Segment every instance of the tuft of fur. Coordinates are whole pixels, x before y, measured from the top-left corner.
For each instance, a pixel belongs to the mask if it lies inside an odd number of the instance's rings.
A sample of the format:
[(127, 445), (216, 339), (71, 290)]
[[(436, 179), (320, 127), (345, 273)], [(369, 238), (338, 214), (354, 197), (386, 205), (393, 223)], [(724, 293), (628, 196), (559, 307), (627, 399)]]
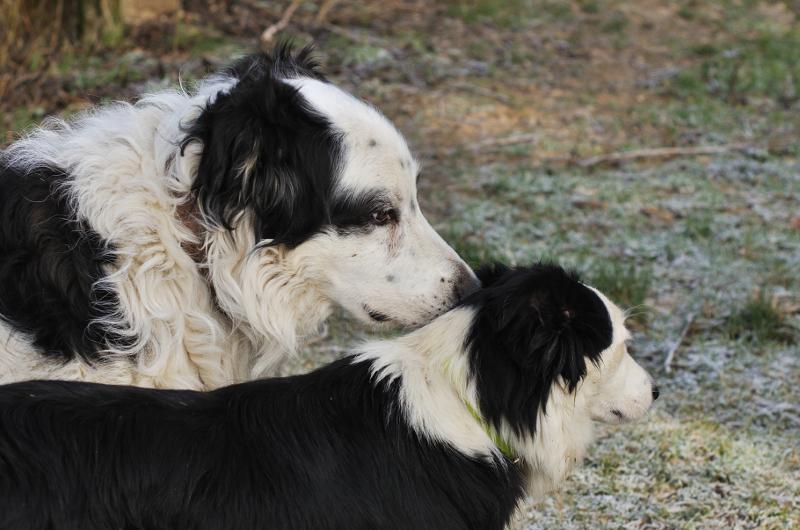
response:
[(324, 81), (311, 57), (311, 48), (305, 48), (293, 57), (289, 45), (283, 44), (272, 54), (257, 54), (243, 58), (226, 71), (236, 80), (235, 86), (208, 103), (195, 121), (187, 127), (181, 145), (181, 156), (190, 144), (197, 143), (203, 147), (192, 189), (204, 222), (212, 229), (222, 227), (232, 231), (245, 215), (251, 219), (254, 238), (252, 244), (266, 242), (271, 245), (284, 244), (293, 248), (330, 223), (340, 154), (340, 139), (329, 120), (310, 107), (296, 88), (284, 82), (284, 78), (302, 76)]

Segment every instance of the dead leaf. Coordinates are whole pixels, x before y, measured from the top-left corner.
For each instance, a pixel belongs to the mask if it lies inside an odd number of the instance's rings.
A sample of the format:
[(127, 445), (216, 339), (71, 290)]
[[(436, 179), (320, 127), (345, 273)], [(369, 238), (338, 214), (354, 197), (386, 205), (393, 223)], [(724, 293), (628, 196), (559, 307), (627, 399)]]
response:
[(586, 198), (575, 198), (571, 200), (572, 205), (582, 209), (603, 209), (607, 208), (607, 201), (602, 200), (598, 199)]
[(670, 223), (675, 220), (675, 214), (671, 211), (665, 208), (658, 206), (646, 206), (641, 208), (641, 212), (651, 218)]

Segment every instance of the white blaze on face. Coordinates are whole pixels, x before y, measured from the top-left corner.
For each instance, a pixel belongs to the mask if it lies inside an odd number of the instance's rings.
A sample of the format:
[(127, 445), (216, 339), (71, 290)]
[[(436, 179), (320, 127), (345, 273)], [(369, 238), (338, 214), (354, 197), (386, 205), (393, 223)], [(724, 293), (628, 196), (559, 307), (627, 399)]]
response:
[(651, 406), (657, 394), (651, 377), (627, 352), (626, 341), (631, 337), (624, 324), (624, 314), (621, 309), (607, 299), (601, 292), (594, 290), (605, 304), (612, 322), (613, 336), (611, 346), (602, 353), (599, 367), (590, 366), (588, 377), (593, 394), (590, 398), (592, 419), (608, 423), (624, 423), (642, 418)]
[(364, 321), (409, 326), (422, 325), (451, 307), (464, 295), (478, 287), (478, 282), (471, 270), (435, 231), (423, 216), (417, 200), (416, 183), (419, 168), (401, 134), (377, 110), (331, 84), (305, 78), (286, 81), (299, 89), (302, 96), (341, 133), (343, 149), (335, 197), (359, 197), (366, 193), (381, 194), (396, 213), (396, 221), (385, 225), (338, 231), (330, 230), (293, 249), (294, 258), (312, 267), (321, 289), (334, 301)]

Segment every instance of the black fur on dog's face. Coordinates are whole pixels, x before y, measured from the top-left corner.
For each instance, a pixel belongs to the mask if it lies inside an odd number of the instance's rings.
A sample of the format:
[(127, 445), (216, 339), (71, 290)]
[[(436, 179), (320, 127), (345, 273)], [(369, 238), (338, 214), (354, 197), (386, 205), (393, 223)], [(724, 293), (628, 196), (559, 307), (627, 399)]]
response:
[(653, 401), (652, 382), (646, 372), (626, 353), (625, 342), (629, 336), (622, 311), (596, 290), (580, 282), (577, 275), (555, 265), (539, 264), (531, 267), (509, 268), (500, 264), (482, 268), (477, 273), (484, 287), (463, 303), (477, 307), (477, 313), (467, 340), (472, 372), (476, 382), (481, 411), (489, 422), (499, 427), (504, 425), (519, 433), (534, 433), (541, 414), (558, 414), (547, 407), (555, 387), (567, 395), (580, 395), (586, 414), (596, 420), (616, 423), (641, 417)]
[[(477, 380), (482, 411), (491, 422), (499, 423), (502, 418), (518, 431), (526, 430), (536, 425), (537, 414), (545, 411), (553, 382), (561, 380), (571, 393), (587, 373), (587, 364), (598, 364), (602, 353), (612, 342), (612, 323), (605, 306), (597, 295), (578, 281), (576, 276), (555, 265), (540, 265), (527, 269), (510, 269), (499, 264), (478, 270), (477, 275), (484, 285), (483, 290), (471, 297), (480, 307), (468, 340), (472, 356), (472, 366)], [(488, 349), (497, 353), (489, 355)]]

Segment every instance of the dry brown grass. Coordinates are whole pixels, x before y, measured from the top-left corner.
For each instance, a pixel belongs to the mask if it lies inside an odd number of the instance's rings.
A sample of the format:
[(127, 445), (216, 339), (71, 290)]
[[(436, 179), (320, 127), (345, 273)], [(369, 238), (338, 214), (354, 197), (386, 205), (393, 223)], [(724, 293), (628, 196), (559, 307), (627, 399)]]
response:
[(91, 53), (93, 49), (120, 31), (119, 13), (119, 0), (101, 0), (94, 2), (83, 0), (0, 0), (0, 17), (3, 21), (4, 30), (0, 35), (0, 100), (13, 99), (16, 104), (25, 104), (26, 87), (40, 79), (51, 66), (56, 56), (65, 51)]

